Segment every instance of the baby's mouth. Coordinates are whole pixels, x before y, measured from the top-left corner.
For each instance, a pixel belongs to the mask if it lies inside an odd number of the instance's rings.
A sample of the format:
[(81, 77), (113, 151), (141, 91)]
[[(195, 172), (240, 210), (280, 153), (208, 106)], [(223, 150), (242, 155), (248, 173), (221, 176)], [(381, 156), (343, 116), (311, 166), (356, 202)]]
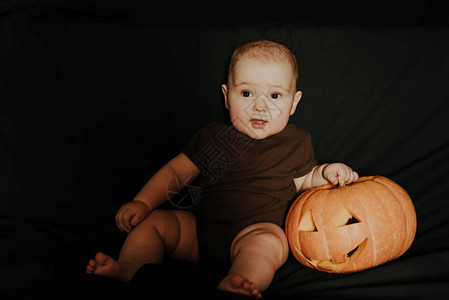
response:
[(268, 121), (261, 119), (250, 119), (250, 122), (253, 128), (259, 129), (263, 129), (266, 125), (268, 122)]

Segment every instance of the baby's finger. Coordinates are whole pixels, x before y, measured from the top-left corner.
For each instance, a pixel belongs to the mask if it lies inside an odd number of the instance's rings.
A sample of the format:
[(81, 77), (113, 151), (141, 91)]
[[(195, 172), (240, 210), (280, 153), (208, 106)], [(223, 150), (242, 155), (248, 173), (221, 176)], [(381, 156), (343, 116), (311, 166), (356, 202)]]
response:
[(135, 226), (139, 224), (143, 219), (143, 216), (140, 214), (135, 214), (131, 219), (129, 222), (131, 226)]
[(121, 218), (122, 212), (120, 209), (119, 211), (116, 215), (115, 217), (116, 225), (122, 232), (124, 228), (123, 227), (121, 223)]
[(130, 210), (126, 210), (124, 211), (123, 211), (120, 217), (119, 222), (123, 231), (129, 232), (130, 231), (132, 227), (130, 223), (130, 221), (132, 218), (134, 214)]
[(359, 178), (359, 176), (357, 172), (353, 171), (354, 181), (352, 182), (356, 182)]
[(132, 229), (133, 227), (130, 222), (131, 221), (128, 217), (128, 219), (124, 221), (123, 226), (124, 224), (124, 232), (125, 230), (128, 234)]
[(358, 180), (358, 176), (357, 172), (355, 172), (351, 170), (350, 171), (350, 172), (346, 178), (345, 182), (346, 184), (350, 184), (356, 182)]
[(125, 206), (122, 206), (119, 210), (117, 214), (116, 215), (115, 220), (116, 218), (116, 224), (118, 228), (122, 231), (126, 231), (126, 227), (124, 225), (124, 221), (126, 212), (129, 211)]
[(336, 185), (340, 182), (339, 181), (338, 175), (336, 175), (332, 173), (328, 175), (328, 181), (334, 185)]
[(117, 224), (118, 229), (121, 231), (127, 231), (126, 227), (123, 225), (121, 220), (118, 220), (116, 224)]

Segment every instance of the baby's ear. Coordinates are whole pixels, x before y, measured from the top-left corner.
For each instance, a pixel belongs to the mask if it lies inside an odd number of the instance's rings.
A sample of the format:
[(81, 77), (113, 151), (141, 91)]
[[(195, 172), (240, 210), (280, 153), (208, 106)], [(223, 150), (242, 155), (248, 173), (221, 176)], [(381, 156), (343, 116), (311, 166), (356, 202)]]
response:
[(290, 115), (293, 115), (294, 111), (295, 112), (297, 105), (301, 99), (302, 95), (302, 92), (301, 91), (297, 91), (294, 97), (294, 98), (291, 110)]
[(227, 86), (226, 84), (222, 84), (222, 90), (224, 97), (225, 105), (228, 110), (229, 108), (228, 103), (227, 90)]

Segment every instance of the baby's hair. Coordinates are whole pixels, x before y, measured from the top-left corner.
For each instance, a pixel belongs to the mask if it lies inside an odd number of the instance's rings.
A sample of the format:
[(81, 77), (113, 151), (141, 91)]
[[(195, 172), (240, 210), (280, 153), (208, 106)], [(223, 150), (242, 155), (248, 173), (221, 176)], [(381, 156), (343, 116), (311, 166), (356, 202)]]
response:
[(228, 82), (229, 80), (229, 76), (231, 76), (237, 62), (241, 57), (247, 57), (256, 59), (268, 62), (271, 61), (282, 62), (286, 62), (290, 64), (296, 80), (298, 79), (298, 64), (295, 56), (284, 44), (270, 40), (262, 39), (258, 39), (249, 41), (241, 45), (235, 49), (231, 57), (228, 72)]

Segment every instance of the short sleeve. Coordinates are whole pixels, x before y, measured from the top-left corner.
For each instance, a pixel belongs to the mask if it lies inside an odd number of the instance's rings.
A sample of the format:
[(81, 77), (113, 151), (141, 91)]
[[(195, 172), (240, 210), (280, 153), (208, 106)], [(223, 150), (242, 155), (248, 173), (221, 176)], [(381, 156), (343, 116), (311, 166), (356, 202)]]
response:
[(204, 127), (194, 134), (186, 145), (182, 148), (181, 148), (180, 152), (184, 153), (193, 163), (199, 167), (200, 162), (199, 161), (201, 154), (210, 142), (212, 137), (217, 134), (215, 133), (221, 128), (219, 123), (210, 123)]
[(187, 144), (182, 148), (181, 148), (180, 152), (184, 153), (189, 159), (193, 161), (195, 156), (199, 153), (200, 149), (203, 147), (205, 139), (206, 139), (206, 130), (207, 129), (203, 128), (202, 129), (195, 133), (191, 138)]
[(298, 178), (303, 176), (309, 173), (317, 164), (314, 154), (312, 143), (310, 135), (307, 131), (301, 130), (303, 137), (299, 140), (301, 141), (300, 145), (297, 145), (298, 152), (297, 154), (299, 159), (298, 159), (301, 163), (297, 165), (296, 171), (293, 178)]

